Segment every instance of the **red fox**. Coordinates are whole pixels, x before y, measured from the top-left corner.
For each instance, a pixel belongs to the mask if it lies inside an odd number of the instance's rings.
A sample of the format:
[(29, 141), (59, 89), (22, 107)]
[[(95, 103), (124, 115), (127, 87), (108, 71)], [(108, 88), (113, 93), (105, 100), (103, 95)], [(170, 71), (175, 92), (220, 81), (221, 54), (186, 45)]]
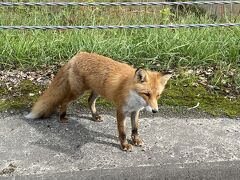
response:
[(126, 64), (115, 61), (107, 57), (92, 53), (82, 52), (74, 56), (68, 63), (63, 66), (57, 74), (48, 88), (35, 104), (32, 109), (32, 111), (25, 117), (30, 119), (43, 118), (47, 117), (58, 107), (60, 107), (60, 122), (66, 122), (66, 113), (67, 105), (72, 101), (83, 95), (85, 91), (90, 90), (91, 92), (88, 102), (92, 115), (93, 120), (97, 121), (101, 121), (101, 117), (97, 112), (95, 106), (96, 99), (100, 96), (104, 97), (113, 103), (116, 107), (117, 123), (121, 148), (126, 151), (131, 151), (133, 146), (127, 142), (125, 130), (125, 117), (130, 113), (132, 129), (132, 145), (140, 146), (144, 143), (139, 136), (138, 130), (139, 126), (138, 120), (139, 116), (139, 111), (145, 108), (148, 111), (155, 113), (158, 111), (158, 104), (157, 102), (167, 82), (172, 74), (155, 72), (146, 70), (140, 68), (136, 69)]

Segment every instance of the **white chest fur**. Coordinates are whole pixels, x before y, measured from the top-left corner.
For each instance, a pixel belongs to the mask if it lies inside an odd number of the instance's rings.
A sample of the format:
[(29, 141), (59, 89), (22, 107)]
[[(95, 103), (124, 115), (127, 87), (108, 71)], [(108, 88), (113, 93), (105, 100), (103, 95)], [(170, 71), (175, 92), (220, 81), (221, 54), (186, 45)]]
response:
[(139, 95), (136, 91), (131, 90), (129, 93), (127, 100), (126, 98), (126, 103), (124, 107), (123, 106), (123, 111), (124, 113), (128, 113), (136, 111), (143, 109), (146, 105), (147, 104), (144, 99), (140, 96)]

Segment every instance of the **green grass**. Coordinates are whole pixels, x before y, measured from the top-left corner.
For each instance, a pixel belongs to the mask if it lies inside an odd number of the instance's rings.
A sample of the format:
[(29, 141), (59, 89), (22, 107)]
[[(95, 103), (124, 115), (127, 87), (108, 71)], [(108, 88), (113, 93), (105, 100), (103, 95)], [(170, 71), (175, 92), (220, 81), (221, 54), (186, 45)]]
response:
[[(46, 87), (33, 84), (32, 82), (28, 80), (23, 80), (17, 87), (13, 87), (13, 88), (10, 92), (5, 86), (5, 88), (0, 86), (0, 92), (1, 96), (0, 103), (0, 112), (3, 111), (11, 109), (20, 109), (24, 107), (31, 106), (33, 101), (34, 102), (35, 102), (39, 96), (39, 91), (43, 91)], [(35, 94), (33, 96), (29, 96), (29, 93)]]
[(169, 82), (168, 86), (164, 92), (163, 96), (159, 102), (161, 105), (178, 106), (184, 106), (190, 108), (195, 106), (198, 104), (197, 110), (200, 110), (208, 113), (215, 116), (219, 116), (224, 115), (229, 117), (233, 117), (240, 116), (240, 96), (239, 96), (235, 99), (231, 100), (227, 98), (222, 94), (218, 92), (208, 92), (204, 87), (200, 85), (197, 87), (192, 86), (188, 86), (184, 87), (185, 82), (180, 82), (180, 84), (178, 80), (173, 80)]
[[(43, 64), (51, 64), (67, 60), (79, 51), (86, 51), (99, 53), (113, 58), (119, 60), (126, 61), (131, 64), (154, 68), (156, 63), (162, 68), (176, 67), (180, 66), (215, 65), (237, 67), (240, 57), (240, 28), (219, 28), (163, 29), (114, 30), (33, 30), (0, 30), (0, 62), (3, 68), (13, 67), (36, 68)], [(198, 15), (191, 13), (177, 17), (170, 12), (168, 8), (162, 9), (158, 7), (100, 7), (17, 7), (13, 8), (0, 8), (0, 25), (117, 25), (140, 24), (170, 24), (193, 23), (213, 23), (214, 21), (206, 15)], [(215, 23), (230, 21), (226, 18), (224, 19), (217, 19)], [(234, 20), (239, 22), (239, 18)]]
[[(204, 111), (212, 115), (217, 116), (240, 117), (240, 112), (239, 108), (240, 106), (240, 96), (233, 100), (226, 98), (220, 93), (214, 92), (209, 93), (206, 89), (201, 86), (195, 87), (191, 86), (191, 85), (184, 87), (184, 84), (191, 82), (188, 80), (182, 81), (176, 80), (172, 80), (168, 83), (167, 87), (159, 101), (159, 105), (180, 106), (184, 106), (189, 108), (195, 106), (198, 102), (200, 106), (196, 109), (199, 110)], [(19, 86), (12, 89), (11, 94), (19, 94), (16, 96), (8, 95), (10, 94), (6, 88), (0, 87), (0, 92), (7, 100), (0, 99), (0, 112), (3, 111), (13, 109), (26, 109), (26, 107), (30, 108), (39, 96), (39, 91), (43, 92), (46, 87), (41, 85), (37, 85), (28, 80), (26, 80), (21, 82)], [(87, 93), (76, 102), (83, 107), (87, 107), (87, 100), (89, 96), (89, 93)], [(97, 101), (97, 106), (112, 107), (111, 103), (100, 97)], [(30, 92), (34, 95), (29, 96)]]

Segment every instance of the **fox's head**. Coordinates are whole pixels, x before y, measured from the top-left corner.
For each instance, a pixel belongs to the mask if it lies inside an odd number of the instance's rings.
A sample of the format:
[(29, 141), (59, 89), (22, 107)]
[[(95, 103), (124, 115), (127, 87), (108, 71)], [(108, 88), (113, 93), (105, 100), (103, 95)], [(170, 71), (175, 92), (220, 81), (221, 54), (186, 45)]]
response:
[(160, 97), (168, 80), (170, 79), (171, 75), (172, 74), (167, 73), (163, 73), (148, 71), (140, 68), (136, 70), (134, 77), (134, 85), (133, 90), (139, 97), (139, 102), (147, 111), (155, 113), (158, 111), (158, 103), (157, 101)]

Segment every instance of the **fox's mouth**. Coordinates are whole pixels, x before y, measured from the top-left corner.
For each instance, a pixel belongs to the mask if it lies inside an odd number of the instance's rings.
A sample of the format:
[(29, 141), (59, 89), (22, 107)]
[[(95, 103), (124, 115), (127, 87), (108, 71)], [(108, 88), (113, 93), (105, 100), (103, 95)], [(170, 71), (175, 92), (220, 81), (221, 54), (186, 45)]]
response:
[(153, 108), (149, 105), (148, 105), (146, 107), (145, 105), (145, 109), (149, 112), (156, 113), (158, 112), (158, 109)]

